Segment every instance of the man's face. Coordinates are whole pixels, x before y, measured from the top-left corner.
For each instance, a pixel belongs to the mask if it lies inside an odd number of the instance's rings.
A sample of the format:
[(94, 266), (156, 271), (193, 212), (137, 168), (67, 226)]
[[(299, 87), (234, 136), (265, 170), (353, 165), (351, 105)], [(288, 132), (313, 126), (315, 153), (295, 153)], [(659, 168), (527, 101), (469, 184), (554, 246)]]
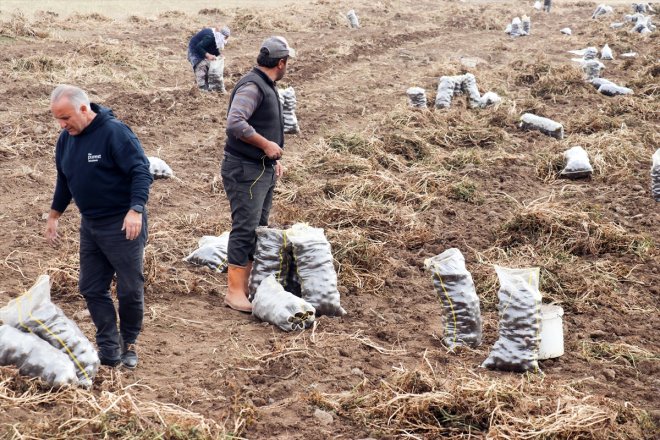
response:
[(288, 58), (288, 57), (280, 60), (278, 64), (278, 69), (276, 77), (276, 81), (280, 80), (285, 76), (287, 68)]
[(86, 127), (89, 123), (88, 114), (89, 116), (89, 109), (84, 104), (77, 108), (66, 98), (63, 98), (51, 104), (51, 112), (53, 116), (57, 121), (62, 129), (65, 129), (70, 135), (75, 136), (80, 134)]

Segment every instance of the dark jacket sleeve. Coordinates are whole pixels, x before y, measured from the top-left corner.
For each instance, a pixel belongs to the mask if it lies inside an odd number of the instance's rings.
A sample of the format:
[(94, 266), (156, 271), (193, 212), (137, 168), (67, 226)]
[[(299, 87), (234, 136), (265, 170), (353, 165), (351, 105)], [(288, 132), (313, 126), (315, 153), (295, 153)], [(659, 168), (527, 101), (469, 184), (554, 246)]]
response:
[(59, 137), (56, 147), (56, 155), (55, 160), (56, 162), (57, 176), (53, 199), (51, 206), (50, 208), (63, 214), (72, 199), (72, 195), (70, 191), (66, 177), (63, 173), (61, 167), (62, 136)]
[(111, 146), (113, 157), (117, 165), (123, 173), (131, 176), (131, 206), (136, 205), (140, 205), (145, 206), (148, 200), (150, 186), (153, 181), (153, 178), (149, 170), (149, 162), (136, 135), (127, 126), (122, 124), (119, 129), (120, 133), (115, 139)]
[(205, 35), (201, 40), (195, 47), (196, 54), (202, 59), (206, 58), (205, 57), (206, 53), (209, 53), (212, 48), (216, 47), (215, 38), (212, 36)]

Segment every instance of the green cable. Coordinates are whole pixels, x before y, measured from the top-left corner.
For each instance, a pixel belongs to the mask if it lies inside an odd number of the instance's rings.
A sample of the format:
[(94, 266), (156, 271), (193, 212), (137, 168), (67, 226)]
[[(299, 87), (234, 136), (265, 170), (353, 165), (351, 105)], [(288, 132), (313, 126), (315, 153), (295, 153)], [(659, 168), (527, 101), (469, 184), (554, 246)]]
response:
[(252, 192), (252, 188), (258, 181), (263, 175), (265, 172), (265, 161), (266, 155), (262, 156), (262, 171), (261, 173), (250, 186), (249, 188), (250, 200), (254, 199), (253, 198)]

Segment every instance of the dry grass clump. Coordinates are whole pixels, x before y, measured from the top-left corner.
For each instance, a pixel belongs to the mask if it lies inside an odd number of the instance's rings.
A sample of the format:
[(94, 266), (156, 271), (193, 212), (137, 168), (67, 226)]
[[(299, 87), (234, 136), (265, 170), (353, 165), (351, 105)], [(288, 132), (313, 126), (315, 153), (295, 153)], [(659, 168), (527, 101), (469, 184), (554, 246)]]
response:
[(656, 57), (646, 56), (641, 60), (641, 63), (634, 78), (629, 83), (629, 87), (633, 88), (636, 94), (640, 94), (652, 97), (657, 97), (660, 93), (660, 61), (658, 61)]
[(48, 36), (48, 32), (35, 28), (28, 20), (23, 13), (19, 11), (12, 14), (10, 20), (0, 22), (0, 35), (1, 35), (13, 38), (22, 37), (32, 37), (45, 38)]
[(340, 12), (334, 10), (332, 11), (319, 11), (319, 13), (313, 15), (306, 24), (307, 29), (314, 29), (318, 30), (325, 29), (333, 29), (349, 27), (348, 19)]
[(454, 200), (459, 201), (470, 203), (478, 203), (482, 200), (477, 191), (477, 185), (469, 179), (465, 178), (464, 179), (449, 186), (449, 198)]
[(99, 13), (91, 13), (83, 14), (79, 13), (75, 13), (71, 15), (69, 19), (75, 21), (85, 21), (104, 22), (108, 22), (113, 20), (109, 17)]
[(588, 255), (601, 255), (607, 253), (638, 253), (647, 254), (649, 239), (639, 235), (629, 233), (621, 226), (614, 223), (602, 221), (596, 212), (581, 211), (579, 206), (569, 207), (550, 202), (537, 202), (516, 210), (513, 218), (504, 225), (500, 244), (507, 247), (530, 244), (539, 248), (552, 248), (579, 256)]
[(476, 436), (491, 438), (529, 439), (542, 438), (573, 439), (623, 439), (642, 435), (640, 420), (642, 412), (633, 408), (620, 405), (608, 399), (599, 399), (579, 392), (569, 383), (552, 383), (550, 387), (542, 378), (505, 376), (491, 377), (473, 373), (462, 375), (443, 371), (440, 375), (417, 369), (400, 371), (376, 384), (364, 381), (349, 391), (335, 394), (316, 393), (309, 397), (312, 403), (331, 410), (381, 435), (417, 438), (464, 438)]
[(494, 9), (491, 4), (487, 7), (485, 6), (463, 7), (453, 7), (444, 13), (444, 25), (451, 28), (469, 30), (479, 30), (486, 31), (503, 29), (502, 23), (506, 21), (507, 14), (502, 8)]
[(371, 158), (375, 153), (375, 148), (373, 139), (368, 139), (360, 134), (354, 133), (342, 133), (344, 132), (331, 135), (326, 139), (327, 146), (332, 149), (341, 153), (348, 153), (365, 158)]
[[(489, 125), (488, 111), (483, 112), (466, 111), (460, 108), (452, 108), (447, 111), (428, 111), (414, 112), (399, 110), (393, 112), (381, 122), (381, 131), (380, 138), (383, 144), (383, 148), (390, 153), (399, 155), (409, 161), (421, 160), (438, 154), (438, 148), (453, 150), (457, 148), (493, 148), (508, 141), (510, 136), (501, 128)], [(458, 107), (460, 107), (461, 96), (454, 99)]]
[(221, 9), (217, 8), (204, 8), (198, 11), (198, 15), (223, 15), (224, 13)]
[(186, 16), (186, 13), (183, 12), (178, 10), (169, 10), (167, 11), (162, 12), (157, 16), (160, 18), (182, 18)]
[(91, 64), (94, 66), (105, 65), (109, 65), (125, 67), (135, 67), (136, 56), (135, 51), (125, 50), (128, 48), (100, 43), (91, 43), (78, 49), (78, 53), (91, 58)]
[(44, 55), (37, 55), (23, 58), (13, 59), (11, 61), (11, 67), (13, 71), (22, 72), (40, 73), (51, 72), (57, 70), (61, 70), (65, 68), (64, 64), (57, 59)]
[(246, 32), (258, 32), (266, 30), (275, 29), (282, 33), (298, 31), (302, 29), (302, 24), (295, 19), (296, 12), (281, 8), (280, 9), (264, 12), (253, 12), (253, 10), (239, 10), (230, 21), (229, 26), (233, 31)]
[(576, 99), (587, 96), (592, 95), (594, 91), (593, 86), (585, 81), (584, 74), (580, 68), (575, 66), (556, 66), (552, 65), (545, 73), (542, 73), (544, 67), (540, 70), (535, 72), (533, 75), (538, 75), (538, 79), (531, 84), (531, 95), (538, 98), (553, 100), (558, 96), (569, 96)]
[(634, 345), (623, 343), (597, 342), (588, 341), (582, 341), (582, 354), (589, 359), (602, 360), (615, 362), (621, 360), (630, 365), (635, 367), (639, 361), (660, 361), (660, 354), (655, 354), (650, 351)]
[[(102, 382), (100, 391), (89, 391), (73, 387), (66, 387), (56, 390), (47, 388), (40, 381), (19, 376), (14, 369), (0, 367), (0, 409), (7, 410), (15, 407), (41, 414), (38, 420), (28, 418), (3, 428), (6, 438), (18, 439), (23, 438), (37, 438), (62, 439), (100, 437), (98, 438), (141, 439), (161, 438), (174, 439), (215, 439), (225, 435), (227, 430), (214, 421), (176, 405), (140, 399), (135, 395), (135, 388), (139, 389), (140, 385), (122, 386), (118, 376)], [(44, 411), (54, 405), (62, 405), (69, 409), (64, 412)]]
[(587, 135), (577, 135), (568, 137), (562, 146), (567, 149), (575, 145), (580, 145), (588, 152), (595, 174), (608, 178), (629, 177), (631, 173), (636, 173), (640, 163), (648, 162), (650, 157), (649, 149), (647, 147), (649, 141), (658, 140), (658, 133), (650, 132), (645, 136), (646, 130), (620, 128), (615, 130)]
[(531, 245), (524, 245), (514, 248), (493, 247), (476, 253), (476, 264), (471, 269), (484, 310), (494, 311), (498, 301), (497, 296), (499, 281), (493, 269), (494, 264), (506, 267), (540, 267), (540, 290), (545, 301), (559, 304), (567, 311), (580, 313), (599, 305), (605, 305), (626, 312), (626, 301), (622, 298), (621, 283), (635, 277), (626, 265), (606, 260), (587, 261), (572, 254), (554, 249), (537, 249)]

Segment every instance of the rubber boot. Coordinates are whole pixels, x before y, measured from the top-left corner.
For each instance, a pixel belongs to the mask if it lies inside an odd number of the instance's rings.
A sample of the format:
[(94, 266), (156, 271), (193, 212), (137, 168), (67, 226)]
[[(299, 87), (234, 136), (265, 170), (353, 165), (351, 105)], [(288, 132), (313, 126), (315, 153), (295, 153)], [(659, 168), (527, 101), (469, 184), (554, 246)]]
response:
[(252, 310), (252, 306), (248, 299), (248, 294), (247, 287), (250, 271), (248, 265), (244, 266), (239, 266), (230, 264), (228, 268), (228, 288), (224, 303), (229, 307), (235, 310), (250, 313)]

